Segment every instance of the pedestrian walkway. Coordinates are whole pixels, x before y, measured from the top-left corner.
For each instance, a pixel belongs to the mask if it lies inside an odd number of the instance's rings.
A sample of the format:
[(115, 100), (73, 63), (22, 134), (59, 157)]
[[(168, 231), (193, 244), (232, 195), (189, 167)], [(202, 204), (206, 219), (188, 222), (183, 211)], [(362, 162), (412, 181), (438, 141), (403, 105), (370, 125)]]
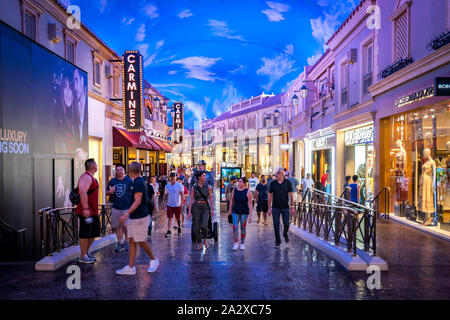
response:
[(34, 272), (34, 262), (0, 263), (0, 299), (217, 299), (427, 299), (448, 299), (450, 292), (450, 244), (446, 242), (391, 221), (380, 221), (378, 229), (378, 246), (380, 255), (389, 262), (390, 271), (381, 274), (381, 290), (367, 290), (366, 281), (369, 275), (363, 272), (348, 272), (336, 262), (290, 233), (290, 244), (281, 244), (281, 249), (275, 249), (272, 222), (267, 226), (253, 222), (247, 225), (246, 251), (232, 251), (232, 226), (227, 223), (226, 213), (222, 212), (220, 241), (216, 244), (210, 239), (210, 246), (205, 252), (196, 250), (191, 244), (190, 231), (190, 221), (186, 220), (182, 234), (164, 238), (167, 226), (165, 218), (161, 216), (150, 239), (151, 245), (161, 264), (157, 272), (149, 275), (146, 271), (148, 262), (145, 253), (138, 253), (136, 276), (118, 276), (113, 272), (128, 263), (128, 256), (125, 252), (115, 253), (113, 245), (95, 253), (99, 261), (94, 265), (81, 265), (81, 290), (69, 290), (66, 286), (67, 277), (66, 266), (54, 272)]

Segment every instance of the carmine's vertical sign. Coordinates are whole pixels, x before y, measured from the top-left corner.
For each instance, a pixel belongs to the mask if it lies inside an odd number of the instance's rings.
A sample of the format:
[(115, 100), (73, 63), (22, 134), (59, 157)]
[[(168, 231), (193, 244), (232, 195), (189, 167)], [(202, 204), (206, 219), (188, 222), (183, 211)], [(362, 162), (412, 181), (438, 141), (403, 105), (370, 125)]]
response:
[(173, 105), (174, 115), (173, 124), (173, 128), (175, 136), (175, 140), (174, 138), (175, 143), (181, 143), (182, 141), (182, 129), (184, 129), (184, 115), (183, 104), (179, 102), (174, 102)]
[(123, 125), (127, 131), (141, 131), (143, 126), (143, 100), (142, 77), (142, 57), (138, 51), (126, 51), (122, 57), (122, 63), (123, 67), (122, 71), (123, 81)]

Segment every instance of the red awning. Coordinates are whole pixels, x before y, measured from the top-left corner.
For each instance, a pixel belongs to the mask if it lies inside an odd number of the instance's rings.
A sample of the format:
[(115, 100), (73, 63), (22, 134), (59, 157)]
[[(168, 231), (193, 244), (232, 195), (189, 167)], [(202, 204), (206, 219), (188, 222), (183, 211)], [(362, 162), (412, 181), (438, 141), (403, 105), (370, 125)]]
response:
[(172, 152), (172, 146), (164, 141), (160, 140), (161, 139), (152, 138), (152, 140), (153, 140), (160, 146), (163, 151), (168, 152)]
[(125, 130), (113, 127), (113, 147), (134, 147), (142, 149), (153, 150), (158, 151), (163, 149), (160, 146), (149, 138), (142, 132), (129, 132)]

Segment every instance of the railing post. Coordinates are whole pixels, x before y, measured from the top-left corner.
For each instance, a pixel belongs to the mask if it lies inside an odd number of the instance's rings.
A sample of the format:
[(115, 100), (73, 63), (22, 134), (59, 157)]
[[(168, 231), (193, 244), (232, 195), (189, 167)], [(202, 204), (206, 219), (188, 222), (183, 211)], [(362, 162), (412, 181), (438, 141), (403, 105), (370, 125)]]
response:
[(45, 254), (48, 256), (50, 256), (50, 243), (51, 239), (50, 235), (51, 231), (51, 223), (50, 218), (51, 220), (50, 214), (49, 212), (45, 212), (46, 230), (45, 229), (46, 234), (45, 249)]
[(353, 224), (353, 230), (352, 234), (353, 240), (353, 256), (356, 257), (357, 255), (357, 249), (356, 244), (357, 240), (356, 238), (357, 222), (358, 216), (356, 214), (352, 213), (353, 219), (352, 218)]
[(366, 209), (363, 214), (364, 224), (364, 251), (369, 251), (370, 239), (370, 215), (368, 210)]
[(373, 221), (373, 256), (376, 256), (377, 252), (376, 251), (376, 244), (377, 246), (376, 239), (376, 231), (377, 233), (376, 226), (377, 222), (375, 218)]

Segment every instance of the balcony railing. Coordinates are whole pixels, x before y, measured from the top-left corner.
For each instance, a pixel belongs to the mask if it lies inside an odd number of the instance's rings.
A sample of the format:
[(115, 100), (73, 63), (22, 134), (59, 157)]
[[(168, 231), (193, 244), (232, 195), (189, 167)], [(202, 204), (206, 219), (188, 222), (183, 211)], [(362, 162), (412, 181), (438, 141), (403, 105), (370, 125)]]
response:
[(437, 50), (442, 47), (450, 43), (450, 28), (433, 39), (432, 40), (427, 46), (428, 49), (431, 50)]
[(403, 58), (398, 60), (382, 70), (379, 75), (380, 78), (385, 78), (391, 75), (409, 65), (413, 63), (414, 61), (412, 57), (410, 57), (403, 59)]
[(369, 89), (368, 89), (372, 84), (372, 72), (370, 72), (365, 75), (364, 74), (363, 81), (363, 95), (368, 95), (369, 93)]

